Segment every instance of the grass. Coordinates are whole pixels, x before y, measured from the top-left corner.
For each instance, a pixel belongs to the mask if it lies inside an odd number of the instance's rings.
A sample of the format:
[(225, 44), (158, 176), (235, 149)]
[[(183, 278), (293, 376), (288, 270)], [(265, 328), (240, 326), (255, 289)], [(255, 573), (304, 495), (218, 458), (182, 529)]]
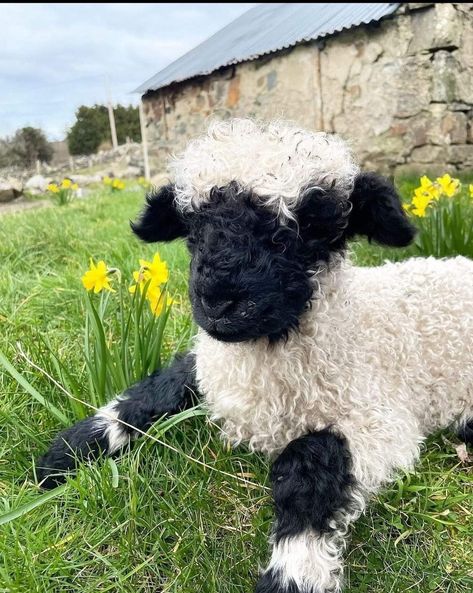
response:
[[(116, 593), (175, 592), (242, 593), (251, 591), (260, 567), (268, 558), (267, 538), (272, 518), (267, 461), (241, 448), (231, 452), (220, 441), (217, 428), (201, 417), (188, 418), (162, 435), (151, 432), (162, 444), (145, 437), (116, 462), (105, 461), (83, 469), (64, 486), (44, 496), (35, 485), (33, 472), (34, 460), (61, 427), (60, 422), (4, 372), (0, 378), (0, 593)], [(38, 353), (41, 335), (48, 339), (79, 381), (84, 377), (84, 361), (81, 355), (83, 316), (80, 279), (91, 255), (130, 274), (138, 258), (152, 256), (156, 247), (139, 245), (128, 230), (128, 220), (134, 217), (142, 201), (141, 192), (127, 191), (114, 195), (104, 195), (60, 207), (6, 216), (0, 219), (0, 347), (40, 393), (72, 421), (70, 404), (50, 381), (30, 367), (18, 353), (17, 341), (32, 358)], [(455, 452), (456, 437), (448, 432), (430, 439), (416, 473), (405, 475), (381, 494), (354, 528), (347, 556), (347, 590), (359, 593), (394, 593), (408, 591), (423, 593), (470, 593), (473, 585), (473, 507), (471, 467), (461, 464)], [(184, 348), (192, 329), (186, 291), (187, 253), (181, 243), (158, 247), (171, 270), (171, 291), (181, 296), (173, 310), (166, 333), (165, 355), (170, 356), (176, 348)], [(403, 258), (413, 252), (385, 250), (359, 243), (353, 253), (360, 264), (378, 264), (386, 258)]]

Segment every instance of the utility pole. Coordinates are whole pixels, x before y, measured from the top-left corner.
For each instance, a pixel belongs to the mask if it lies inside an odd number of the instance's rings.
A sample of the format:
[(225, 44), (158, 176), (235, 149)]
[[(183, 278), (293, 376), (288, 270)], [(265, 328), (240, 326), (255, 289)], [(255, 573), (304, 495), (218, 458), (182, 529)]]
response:
[(108, 77), (106, 79), (106, 86), (109, 120), (111, 133), (112, 145), (114, 150), (116, 150), (118, 146), (117, 138), (115, 121), (112, 103), (110, 88)]
[(148, 153), (147, 138), (147, 134), (145, 118), (143, 107), (143, 103), (140, 99), (139, 107), (139, 111), (140, 125), (142, 141), (143, 156), (144, 164), (144, 175), (146, 180), (150, 182), (150, 171)]

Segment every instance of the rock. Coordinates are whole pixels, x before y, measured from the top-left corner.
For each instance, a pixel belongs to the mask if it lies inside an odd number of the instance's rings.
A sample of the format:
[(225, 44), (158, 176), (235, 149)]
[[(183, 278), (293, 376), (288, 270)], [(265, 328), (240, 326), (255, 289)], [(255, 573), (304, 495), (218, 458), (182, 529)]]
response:
[(409, 46), (409, 53), (414, 54), (448, 47), (452, 49), (460, 47), (462, 43), (462, 34), (461, 17), (454, 6), (450, 4), (433, 3), (430, 9), (412, 13), (411, 17), (412, 37)]
[(447, 162), (459, 165), (460, 163), (463, 170), (473, 168), (473, 145), (469, 144), (463, 145), (452, 145), (447, 148)]
[(4, 203), (9, 202), (17, 198), (21, 195), (23, 191), (23, 187), (21, 181), (15, 178), (11, 177), (5, 178), (0, 178), (0, 202)]
[(460, 66), (453, 54), (444, 50), (440, 50), (434, 54), (434, 58), (432, 64), (432, 101), (438, 103), (450, 103), (459, 99), (459, 93), (458, 88), (459, 80)]
[(29, 178), (25, 184), (25, 189), (26, 189), (34, 193), (41, 193), (46, 191), (48, 185), (52, 180), (41, 175), (34, 175), (33, 177)]
[(451, 144), (465, 144), (467, 141), (467, 116), (462, 112), (447, 112), (442, 121), (441, 128), (442, 132), (445, 136), (446, 143)]
[(412, 163), (423, 163), (440, 162), (445, 159), (445, 147), (439, 146), (426, 145), (416, 148), (414, 148), (411, 154), (410, 158)]

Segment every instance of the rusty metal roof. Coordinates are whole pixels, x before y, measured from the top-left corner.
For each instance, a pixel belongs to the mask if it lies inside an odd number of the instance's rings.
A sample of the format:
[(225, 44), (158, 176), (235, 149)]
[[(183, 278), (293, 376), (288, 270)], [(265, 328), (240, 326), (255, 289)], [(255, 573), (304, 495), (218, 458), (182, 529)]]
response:
[(376, 21), (395, 12), (401, 3), (269, 3), (259, 5), (249, 10), (200, 44), (176, 60), (138, 87), (134, 92), (143, 93), (154, 90), (201, 75), (206, 75), (222, 67), (255, 59), (262, 55), (278, 51), (306, 41), (314, 40), (354, 27)]

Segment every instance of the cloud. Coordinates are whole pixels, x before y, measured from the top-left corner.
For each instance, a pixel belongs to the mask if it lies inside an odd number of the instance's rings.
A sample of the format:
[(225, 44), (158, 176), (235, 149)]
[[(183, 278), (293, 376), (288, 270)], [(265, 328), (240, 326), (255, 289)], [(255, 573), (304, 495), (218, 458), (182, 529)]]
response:
[(164, 67), (251, 7), (249, 3), (217, 4), (203, 3), (195, 4), (0, 4), (0, 18), (3, 33), (0, 60), (0, 137), (12, 133), (19, 127), (29, 124), (43, 128), (51, 139), (63, 138), (68, 126), (73, 123), (75, 111), (80, 104), (103, 103), (106, 99), (105, 85), (108, 78), (114, 101), (127, 104), (140, 101), (131, 91)]

